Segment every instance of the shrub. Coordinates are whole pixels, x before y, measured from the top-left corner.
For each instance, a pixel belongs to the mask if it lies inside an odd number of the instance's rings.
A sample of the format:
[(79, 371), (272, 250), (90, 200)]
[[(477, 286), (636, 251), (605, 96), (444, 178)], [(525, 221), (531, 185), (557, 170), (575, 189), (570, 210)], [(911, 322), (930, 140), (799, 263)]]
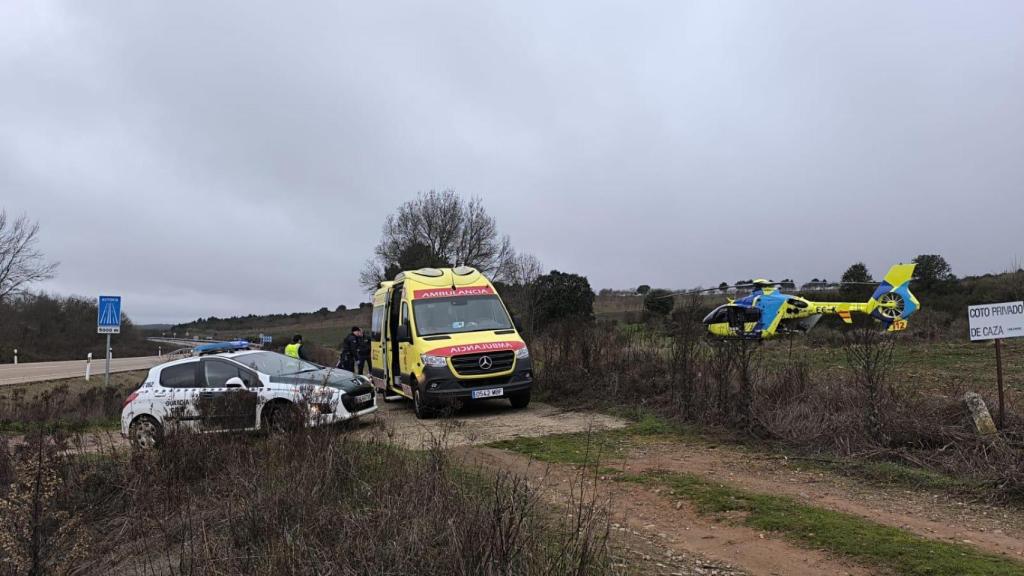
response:
[[(606, 574), (606, 522), (596, 508), (578, 500), (564, 516), (544, 513), (538, 494), (521, 479), (507, 474), (489, 475), (462, 466), (437, 447), (417, 454), (377, 441), (360, 441), (330, 428), (277, 436), (183, 434), (170, 437), (160, 451), (127, 454), (112, 450), (84, 455), (59, 438), (36, 435), (10, 452), (0, 451), (0, 567), (14, 567), (18, 573), (61, 573), (71, 563), (79, 573), (300, 574), (435, 574), (439, 575)], [(33, 494), (47, 495), (43, 508)]]
[(666, 317), (672, 310), (674, 305), (674, 301), (673, 297), (669, 291), (662, 289), (654, 289), (648, 291), (644, 297), (644, 310), (650, 315), (654, 317)]
[(593, 317), (593, 304), (595, 296), (586, 277), (575, 274), (561, 272), (554, 270), (548, 274), (538, 277), (534, 284), (535, 305), (533, 322), (538, 330), (560, 322), (589, 322)]

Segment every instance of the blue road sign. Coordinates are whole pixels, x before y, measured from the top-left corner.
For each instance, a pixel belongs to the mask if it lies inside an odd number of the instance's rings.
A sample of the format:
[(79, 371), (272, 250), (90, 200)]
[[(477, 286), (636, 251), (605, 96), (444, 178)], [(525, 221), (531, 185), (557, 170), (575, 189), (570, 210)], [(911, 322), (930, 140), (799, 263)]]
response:
[(97, 330), (99, 334), (119, 334), (121, 321), (121, 296), (99, 296), (98, 301), (98, 307)]

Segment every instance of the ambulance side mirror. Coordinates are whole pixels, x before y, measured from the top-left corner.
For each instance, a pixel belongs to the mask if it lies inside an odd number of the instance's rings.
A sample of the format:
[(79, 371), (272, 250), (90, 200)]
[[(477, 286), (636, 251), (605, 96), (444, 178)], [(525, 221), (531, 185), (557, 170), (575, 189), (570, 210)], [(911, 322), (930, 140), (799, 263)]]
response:
[(236, 389), (245, 388), (244, 381), (243, 383), (242, 379), (236, 376), (237, 377), (232, 377), (227, 380), (225, 384), (225, 388), (234, 388)]
[(408, 325), (398, 325), (396, 334), (398, 342), (412, 343), (412, 337)]
[(516, 316), (512, 316), (512, 321), (513, 325), (517, 332), (522, 332), (522, 325), (518, 318)]

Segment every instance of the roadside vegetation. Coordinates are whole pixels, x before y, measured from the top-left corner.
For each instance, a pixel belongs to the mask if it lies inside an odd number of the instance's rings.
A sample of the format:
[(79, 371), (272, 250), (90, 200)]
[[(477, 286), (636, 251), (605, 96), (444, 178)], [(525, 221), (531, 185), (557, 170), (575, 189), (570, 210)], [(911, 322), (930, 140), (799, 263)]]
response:
[(602, 575), (610, 572), (606, 539), (607, 523), (593, 502), (577, 500), (555, 510), (542, 505), (537, 493), (520, 478), (465, 468), (438, 448), (413, 453), (382, 441), (357, 440), (337, 428), (282, 435), (181, 435), (170, 438), (162, 449), (150, 452), (82, 451), (66, 436), (35, 434), (15, 445), (0, 441), (0, 570), (0, 574), (99, 573), (140, 574), (273, 574)]
[(92, 430), (114, 430), (120, 427), (120, 417), (124, 399), (141, 384), (146, 374), (145, 370), (111, 374), (109, 385), (105, 384), (103, 374), (95, 375), (87, 382), (84, 377), (29, 384), (0, 387), (0, 432), (21, 433), (44, 431), (80, 432)]

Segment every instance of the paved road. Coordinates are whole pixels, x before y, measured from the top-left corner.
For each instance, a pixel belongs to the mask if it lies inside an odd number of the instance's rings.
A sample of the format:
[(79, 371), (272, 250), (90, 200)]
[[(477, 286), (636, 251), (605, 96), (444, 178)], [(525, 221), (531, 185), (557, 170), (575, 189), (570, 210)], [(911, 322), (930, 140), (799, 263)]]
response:
[[(0, 386), (66, 378), (84, 377), (86, 360), (70, 361), (23, 363), (17, 365), (9, 364), (0, 365)], [(111, 360), (111, 372), (121, 372), (148, 369), (167, 359), (153, 356), (151, 357), (117, 358)], [(92, 367), (92, 376), (103, 378), (105, 359), (93, 360)]]

